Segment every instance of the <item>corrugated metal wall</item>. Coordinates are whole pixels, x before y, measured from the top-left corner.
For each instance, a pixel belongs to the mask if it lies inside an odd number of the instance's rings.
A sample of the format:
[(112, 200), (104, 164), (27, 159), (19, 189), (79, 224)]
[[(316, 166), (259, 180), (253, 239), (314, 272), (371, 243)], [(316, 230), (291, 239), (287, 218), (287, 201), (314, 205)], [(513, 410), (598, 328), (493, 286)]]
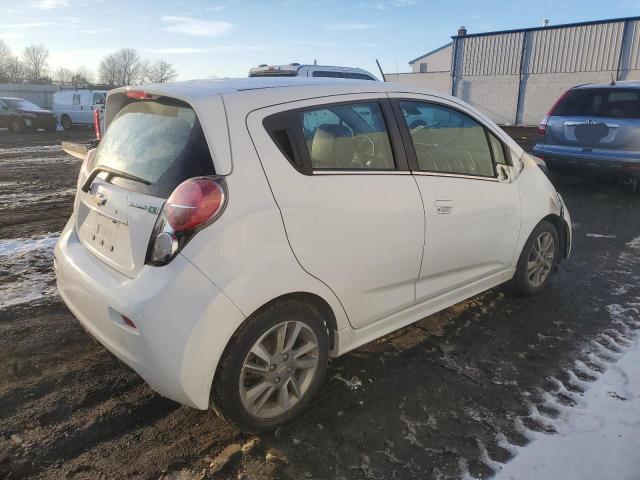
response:
[(459, 47), (462, 54), (460, 58), (462, 67), (461, 72), (463, 76), (502, 75), (519, 74), (523, 37), (521, 33), (511, 33), (486, 36), (463, 38)]
[(455, 38), (452, 80), (452, 93), (484, 111), (497, 122), (507, 124), (536, 124), (561, 93), (576, 84), (640, 78), (640, 20), (635, 18), (568, 26), (561, 26)]
[[(479, 108), (497, 123), (534, 125), (538, 123), (558, 97), (565, 91), (578, 84), (589, 83), (607, 83), (613, 80), (640, 80), (640, 17), (625, 18), (578, 24), (454, 37), (452, 52), (451, 93)], [(396, 81), (433, 88), (442, 88), (443, 82), (439, 81), (437, 87), (432, 76), (399, 75)]]
[(624, 21), (614, 23), (600, 24), (563, 28), (551, 28), (529, 32), (531, 36), (531, 52), (529, 64), (525, 66), (525, 72), (530, 74), (589, 72), (617, 70), (624, 27)]

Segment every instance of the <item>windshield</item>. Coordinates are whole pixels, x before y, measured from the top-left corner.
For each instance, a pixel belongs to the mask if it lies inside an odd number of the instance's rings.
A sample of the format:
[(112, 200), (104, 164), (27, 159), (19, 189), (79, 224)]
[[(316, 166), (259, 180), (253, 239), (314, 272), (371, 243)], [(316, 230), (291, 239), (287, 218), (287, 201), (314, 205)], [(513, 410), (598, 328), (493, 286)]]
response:
[(212, 160), (204, 134), (195, 113), (191, 107), (184, 103), (171, 100), (143, 100), (130, 103), (121, 109), (111, 122), (96, 152), (94, 167), (103, 166), (118, 170), (146, 180), (151, 185), (146, 185), (117, 177), (112, 178), (112, 182), (128, 189), (156, 196), (167, 197), (182, 181), (195, 176), (213, 175), (215, 173)]
[(42, 109), (33, 103), (23, 99), (11, 99), (3, 98), (5, 103), (12, 108), (20, 109), (25, 110), (40, 110)]

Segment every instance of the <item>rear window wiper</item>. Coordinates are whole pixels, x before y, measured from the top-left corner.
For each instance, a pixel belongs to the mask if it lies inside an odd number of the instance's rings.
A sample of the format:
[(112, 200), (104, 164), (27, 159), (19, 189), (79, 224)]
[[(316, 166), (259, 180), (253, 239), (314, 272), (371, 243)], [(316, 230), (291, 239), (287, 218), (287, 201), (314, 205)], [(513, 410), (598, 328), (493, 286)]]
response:
[(98, 166), (92, 170), (82, 186), (81, 190), (86, 193), (88, 193), (94, 180), (99, 173), (106, 172), (107, 174), (106, 181), (113, 177), (118, 177), (122, 178), (147, 185), (151, 185), (151, 182), (144, 179), (136, 176), (110, 167), (102, 166)]

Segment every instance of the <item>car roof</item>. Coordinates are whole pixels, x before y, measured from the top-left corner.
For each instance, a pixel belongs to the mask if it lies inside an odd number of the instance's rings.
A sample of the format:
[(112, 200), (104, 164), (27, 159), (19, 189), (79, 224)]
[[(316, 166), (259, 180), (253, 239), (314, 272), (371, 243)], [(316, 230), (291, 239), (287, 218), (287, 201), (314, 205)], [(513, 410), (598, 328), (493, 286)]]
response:
[[(184, 98), (201, 99), (206, 97), (246, 91), (263, 92), (268, 95), (270, 89), (278, 89), (292, 87), (300, 87), (310, 90), (315, 87), (324, 94), (368, 92), (407, 91), (407, 87), (396, 84), (380, 82), (372, 82), (367, 80), (341, 79), (318, 77), (299, 77), (256, 77), (185, 81), (118, 88), (110, 91), (109, 96), (118, 93), (123, 93), (130, 90), (141, 90), (149, 93)], [(428, 92), (442, 97), (442, 93)]]
[(626, 89), (633, 88), (640, 88), (640, 81), (620, 81), (613, 83), (590, 83), (578, 85), (573, 89), (593, 89), (602, 88), (611, 89), (622, 88)]

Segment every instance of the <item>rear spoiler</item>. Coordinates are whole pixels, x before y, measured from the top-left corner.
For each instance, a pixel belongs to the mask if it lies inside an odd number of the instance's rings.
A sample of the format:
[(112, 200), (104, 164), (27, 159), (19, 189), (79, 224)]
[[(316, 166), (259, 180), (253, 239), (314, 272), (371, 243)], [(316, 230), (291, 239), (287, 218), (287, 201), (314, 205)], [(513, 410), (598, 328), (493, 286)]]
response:
[(79, 159), (84, 160), (88, 151), (91, 149), (96, 148), (99, 142), (96, 139), (86, 144), (81, 144), (65, 141), (61, 142), (62, 148), (66, 153), (74, 157)]

